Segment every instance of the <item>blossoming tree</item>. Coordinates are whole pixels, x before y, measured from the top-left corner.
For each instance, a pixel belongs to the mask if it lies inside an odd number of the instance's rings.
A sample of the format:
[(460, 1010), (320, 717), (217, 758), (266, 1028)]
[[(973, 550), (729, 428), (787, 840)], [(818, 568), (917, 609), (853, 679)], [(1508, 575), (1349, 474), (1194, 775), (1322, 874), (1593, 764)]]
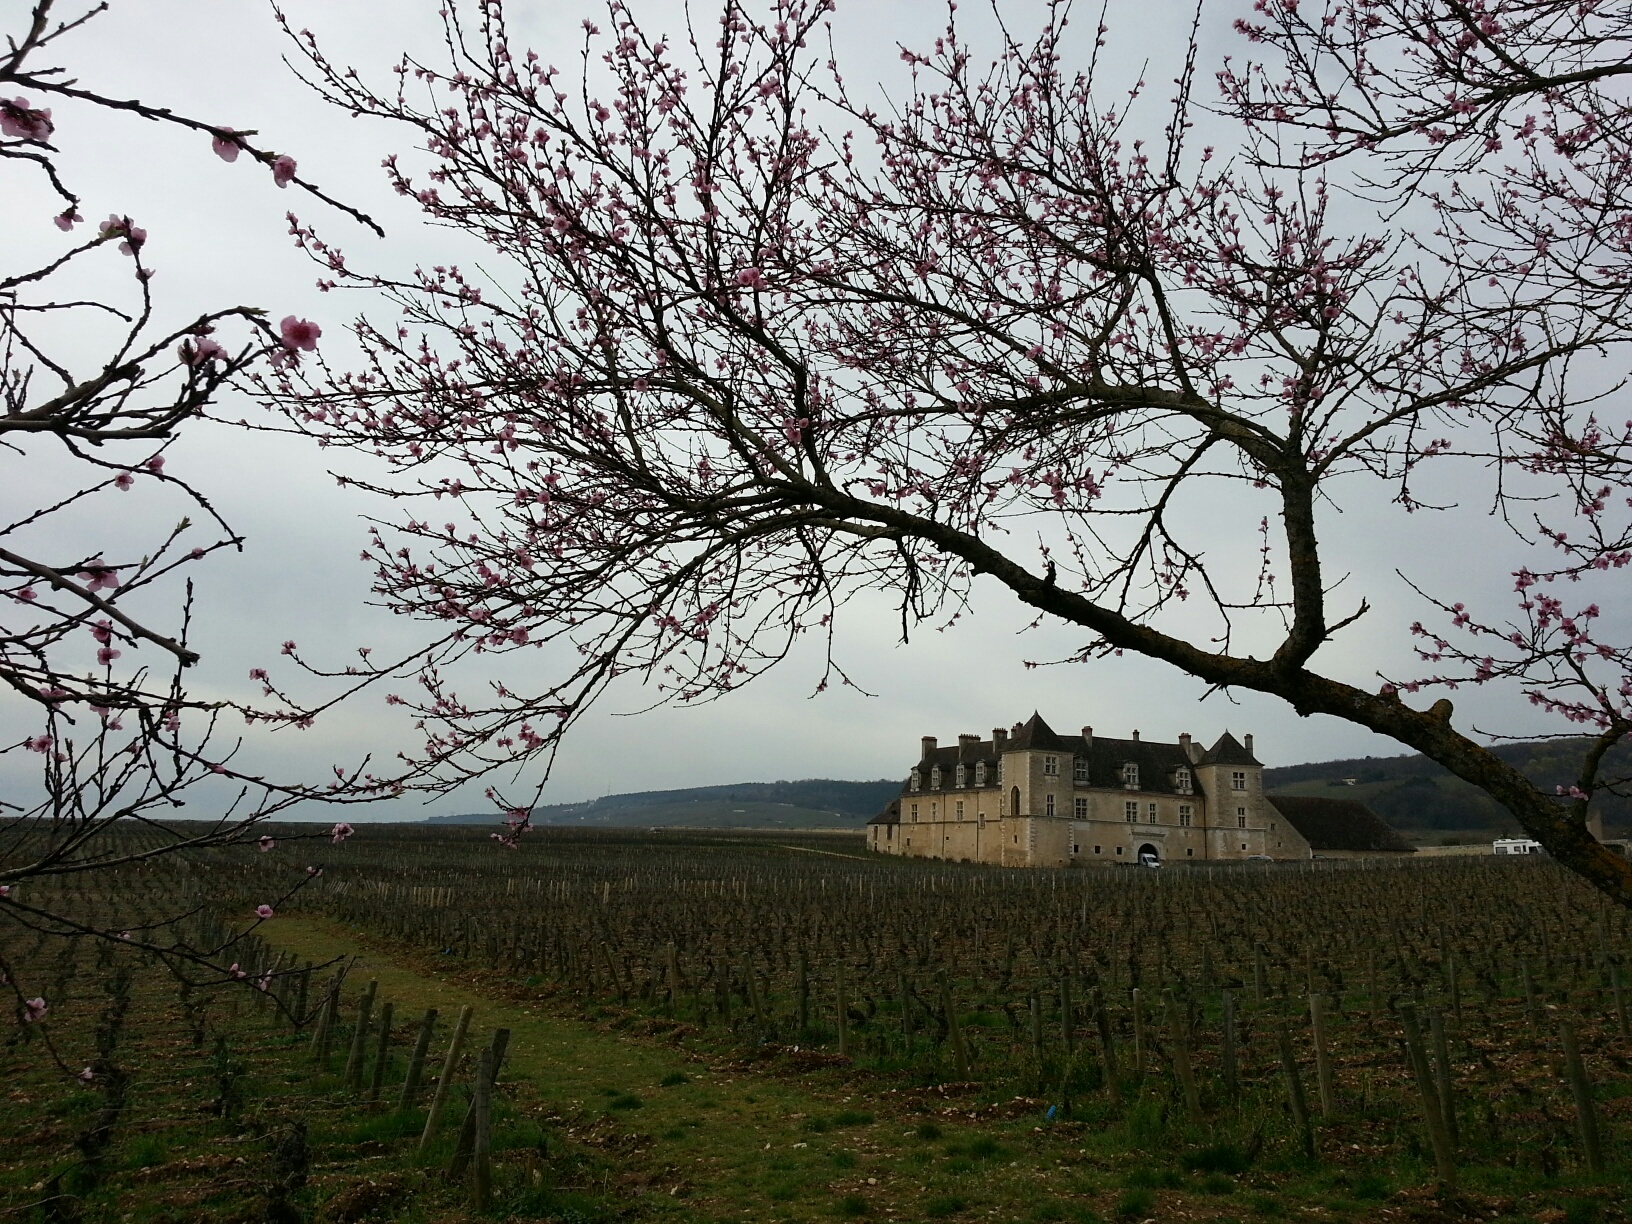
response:
[[(884, 111), (868, 106), (823, 53), (824, 0), (723, 1), (716, 26), (665, 38), (614, 0), (570, 76), (510, 41), (500, 0), (447, 5), (448, 64), (401, 61), (395, 88), (375, 90), (299, 33), (313, 83), (343, 109), (400, 121), (429, 154), (429, 165), (386, 163), (397, 189), (483, 248), (481, 276), (450, 262), (395, 280), (357, 270), (312, 226), (297, 232), (333, 282), (389, 295), (401, 318), (357, 323), (367, 361), (349, 373), (303, 364), (266, 385), (301, 429), (384, 458), (396, 474), (373, 485), (407, 512), (373, 539), (378, 589), (397, 610), (444, 624), (409, 703), (427, 729), (417, 782), (430, 787), (549, 754), (585, 707), (621, 676), (683, 703), (726, 694), (778, 662), (802, 634), (826, 635), (858, 589), (893, 592), (905, 625), (959, 608), (977, 577), (1091, 638), (1077, 658), (1136, 651), (1221, 687), (1253, 689), (1409, 744), (1500, 801), (1558, 860), (1631, 905), (1632, 872), (1587, 829), (1604, 753), (1632, 728), (1626, 625), (1603, 613), (1628, 558), (1628, 431), (1594, 402), (1625, 373), (1631, 121), (1620, 86), (1632, 33), (1627, 0), (1532, 0), (1515, 19), (1482, 0), (1264, 0), (1240, 9), (1239, 45), (1205, 88), (1193, 39), (1174, 103), (1142, 131), (1143, 93), (1096, 83), (1107, 33), (1069, 29), (1065, 4), (1048, 4), (1036, 37), (970, 41), (954, 14), (930, 46), (902, 48), (903, 100)], [(1434, 514), (1437, 473), (1480, 474), (1511, 526), (1513, 606), (1477, 610), (1425, 584), (1419, 675), (1346, 675), (1322, 651), (1369, 612), (1361, 566), (1322, 536), (1334, 507), (1364, 503)], [(1566, 796), (1545, 793), (1492, 753), (1433, 689), (1512, 687), (1591, 740), (1579, 781)], [(449, 659), (546, 647), (561, 665), (545, 684), (457, 691)], [(1197, 147), (1202, 94), (1231, 138), (1233, 146)]]
[[(222, 160), (262, 164), (274, 187), (302, 190), (372, 226), (366, 217), (327, 197), (299, 175), (294, 157), (262, 148), (252, 133), (196, 120), (159, 106), (104, 95), (73, 77), (55, 59), (108, 5), (36, 0), (0, 49), (0, 204), (8, 266), (0, 266), (0, 680), (9, 724), (35, 723), (21, 740), (0, 745), (0, 755), (38, 760), (40, 784), (32, 799), (14, 788), (0, 799), (0, 923), (146, 946), (209, 968), (220, 949), (185, 947), (155, 932), (104, 930), (51, 902), (42, 883), (203, 847), (249, 842), (273, 849), (256, 825), (306, 798), (366, 798), (371, 788), (355, 773), (318, 786), (281, 783), (252, 773), (217, 723), (229, 709), (253, 718), (284, 714), (195, 696), (184, 675), (200, 656), (189, 643), (193, 567), (212, 553), (244, 543), (165, 454), (182, 429), (201, 416), (231, 382), (264, 362), (288, 370), (315, 350), (318, 325), (290, 316), (274, 323), (261, 310), (238, 304), (208, 309), (175, 329), (158, 326), (145, 226), (120, 213), (88, 223), (80, 199), (59, 169), (59, 140), (75, 134), (60, 108), (73, 107), (74, 122), (155, 123), (191, 131)], [(117, 522), (135, 500), (162, 489), (191, 502), (194, 514), (122, 557), (82, 524)], [(28, 263), (22, 238), (36, 222), (50, 235), (52, 216), (23, 215), (30, 176), (54, 196), (59, 247)], [(81, 481), (26, 504), (25, 466), (51, 449)], [(206, 780), (234, 789), (215, 818), (186, 824), (165, 823)], [(49, 1001), (23, 998), (23, 986), (0, 953), (0, 974), (26, 1022), (43, 1016)], [(87, 300), (65, 284), (90, 262), (107, 284), (127, 286)], [(172, 595), (176, 614), (155, 620), (153, 593)], [(292, 870), (290, 892), (312, 875)]]

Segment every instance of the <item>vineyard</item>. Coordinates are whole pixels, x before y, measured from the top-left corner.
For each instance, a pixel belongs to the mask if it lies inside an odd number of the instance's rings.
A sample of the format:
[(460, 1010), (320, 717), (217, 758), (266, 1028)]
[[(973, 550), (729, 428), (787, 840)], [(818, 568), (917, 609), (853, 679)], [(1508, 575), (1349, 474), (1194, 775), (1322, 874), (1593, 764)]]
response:
[[(325, 875), (244, 948), (245, 972), (272, 975), (250, 1009), (329, 1086), (329, 1109), (368, 1108), (369, 1092), (422, 1110), (443, 1079), (470, 1080), (483, 1041), (442, 1060), (452, 1020), (392, 1011), (360, 975), (282, 948), (279, 924), (324, 923), (376, 954), (639, 1046), (672, 1051), (697, 1074), (851, 1103), (846, 1111), (804, 1116), (801, 1148), (838, 1144), (845, 1116), (874, 1136), (861, 1155), (873, 1179), (831, 1170), (819, 1185), (770, 1163), (755, 1219), (874, 1215), (905, 1220), (994, 1214), (1011, 1219), (1134, 1219), (1175, 1209), (1206, 1220), (1313, 1211), (1367, 1218), (1621, 1219), (1632, 1100), (1630, 918), (1549, 864), (1479, 859), (1145, 870), (1017, 871), (865, 856), (857, 840), (810, 834), (542, 832), (511, 853), (470, 829), (367, 828), (326, 858)], [(273, 858), (247, 848), (152, 872), (150, 885), (63, 899), (126, 923), (188, 891), (204, 909), (194, 923), (245, 913), (273, 886)], [(117, 956), (37, 939), (18, 955), (7, 931), (7, 960), (34, 967), (42, 992), (72, 998), (74, 974), (129, 975)], [(714, 1218), (702, 1187), (665, 1201), (604, 1186), (606, 1218)], [(177, 1043), (203, 1049), (199, 996), (170, 984)], [(660, 1106), (601, 1101), (599, 1116), (651, 1141)], [(1055, 1193), (1035, 1199), (1027, 1168), (1064, 1176)], [(397, 1156), (413, 1165), (417, 1132), (403, 1123)], [(245, 991), (221, 988), (208, 1006), (223, 1010)], [(13, 1040), (9, 1056), (24, 1065), (35, 1047)], [(499, 1159), (499, 1183), (525, 1176)], [(537, 1092), (566, 1091), (542, 1075)]]

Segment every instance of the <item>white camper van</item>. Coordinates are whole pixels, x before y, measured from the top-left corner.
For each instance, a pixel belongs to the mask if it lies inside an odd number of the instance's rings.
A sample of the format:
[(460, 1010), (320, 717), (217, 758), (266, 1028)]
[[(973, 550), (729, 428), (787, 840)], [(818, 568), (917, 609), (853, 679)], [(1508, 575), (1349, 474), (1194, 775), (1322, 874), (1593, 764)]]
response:
[(1544, 855), (1545, 853), (1540, 843), (1532, 839), (1518, 838), (1496, 839), (1492, 844), (1492, 853), (1497, 856), (1516, 855)]

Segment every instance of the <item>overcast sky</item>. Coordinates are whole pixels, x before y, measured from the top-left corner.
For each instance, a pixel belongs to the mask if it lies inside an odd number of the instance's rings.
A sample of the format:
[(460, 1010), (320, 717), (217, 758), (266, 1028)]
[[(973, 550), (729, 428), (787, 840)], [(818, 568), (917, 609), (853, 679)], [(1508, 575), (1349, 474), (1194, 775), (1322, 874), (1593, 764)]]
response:
[[(900, 643), (898, 618), (885, 602), (858, 601), (840, 629), (844, 664), (875, 695), (837, 689), (812, 697), (821, 662), (812, 652), (721, 703), (618, 717), (644, 704), (639, 690), (624, 690), (578, 729), (562, 754), (546, 800), (565, 802), (612, 792), (779, 778), (903, 776), (923, 734), (985, 733), (1039, 711), (1060, 731), (1091, 724), (1103, 735), (1172, 739), (1186, 730), (1207, 743), (1224, 730), (1255, 733), (1258, 755), (1270, 765), (1405, 750), (1331, 718), (1300, 719), (1280, 703), (1248, 693), (1202, 699), (1203, 686), (1160, 664), (1135, 658), (1029, 671), (1025, 661), (1054, 659), (1083, 645), (1083, 632), (1051, 624), (1023, 634), (1028, 617), (997, 589), (979, 588), (974, 613), (944, 632), (925, 630)], [(260, 132), (260, 143), (296, 156), (303, 174), (382, 221), (389, 235), (383, 242), (296, 193), (274, 189), (263, 167), (213, 158), (204, 139), (117, 117), (57, 107), (62, 162), (93, 220), (116, 210), (146, 226), (162, 307), (181, 319), (204, 308), (244, 302), (319, 321), (330, 355), (343, 351), (345, 320), (365, 302), (316, 292), (314, 271), (291, 246), (282, 214), (292, 206), (342, 242), (355, 263), (394, 268), (445, 261), (450, 243), (384, 187), (380, 158), (404, 145), (404, 133), (325, 110), (279, 61), (284, 48), (263, 0), (114, 0), (113, 10), (65, 48), (65, 64), (91, 88), (171, 106), (202, 119)], [(315, 660), (340, 663), (360, 644), (387, 653), (421, 631), (366, 607), (369, 571), (359, 560), (366, 514), (391, 510), (335, 486), (326, 455), (303, 442), (210, 425), (192, 430), (170, 456), (250, 539), (245, 554), (200, 569), (197, 643), (206, 655), (197, 678), (200, 691), (252, 695), (247, 669), (276, 660), (279, 642), (292, 638)], [(1323, 512), (1334, 577), (1352, 572), (1337, 598), (1346, 612), (1364, 594), (1374, 611), (1317, 661), (1338, 676), (1374, 687), (1376, 671), (1411, 672), (1404, 628), (1424, 613), (1393, 569), (1459, 598), (1497, 597), (1509, 587), (1506, 537), (1470, 484), (1454, 521), (1360, 501)], [(435, 0), (288, 0), (292, 21), (317, 31), (332, 56), (379, 82), (403, 47), (435, 53)], [(850, 81), (900, 79), (896, 40), (924, 45), (944, 21), (944, 10), (922, 0), (841, 0), (834, 41)], [(390, 755), (406, 729), (374, 692), (306, 733), (284, 732), (254, 745), (268, 772), (319, 772), (368, 752)], [(1153, 60), (1152, 80), (1169, 80), (1190, 24), (1189, 6), (1172, 0), (1112, 0), (1112, 44), (1122, 65)], [(582, 0), (512, 1), (519, 39), (565, 69), (575, 64), (580, 22), (602, 10)], [(54, 243), (49, 198), (9, 167), (0, 171), (0, 260)], [(9, 517), (70, 477), (46, 446), (0, 462), (0, 509)], [(172, 519), (177, 508), (140, 489), (111, 516), (76, 525), (104, 541)], [(1514, 734), (1543, 729), (1522, 705), (1464, 692), (1457, 725)], [(1228, 20), (1250, 0), (1218, 0), (1211, 11), (1203, 63), (1227, 41)], [(103, 258), (82, 289), (123, 294), (125, 265)], [(680, 4), (636, 0), (649, 27), (680, 29)], [(471, 794), (438, 800), (429, 811), (472, 810), (481, 802)], [(6, 32), (17, 29), (25, 0), (0, 0)], [(0, 787), (21, 788), (16, 757), (0, 759)], [(1253, 566), (1257, 539), (1237, 540), (1239, 566)], [(16, 705), (0, 710), (0, 731), (20, 731)], [(423, 811), (398, 803), (378, 817), (413, 818)], [(1009, 5), (1022, 21), (1036, 6)], [(248, 401), (228, 413), (253, 415)]]

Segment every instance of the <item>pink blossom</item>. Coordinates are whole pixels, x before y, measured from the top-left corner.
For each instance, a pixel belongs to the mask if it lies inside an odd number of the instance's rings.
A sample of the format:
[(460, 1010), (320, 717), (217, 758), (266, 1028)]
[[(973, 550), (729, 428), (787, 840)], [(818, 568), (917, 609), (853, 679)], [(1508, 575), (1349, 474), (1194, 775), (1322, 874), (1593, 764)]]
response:
[(290, 156), (285, 154), (277, 157), (272, 163), (272, 170), (274, 181), (278, 187), (283, 188), (296, 176), (296, 160)]
[(255, 913), (261, 920), (271, 919), (274, 915), (274, 911), (270, 905), (263, 904), (256, 907)]
[(11, 886), (7, 885), (0, 885), (0, 898), (4, 898), (9, 896), (11, 891)]
[(102, 223), (99, 228), (101, 236), (106, 239), (117, 237), (123, 238), (119, 248), (123, 254), (134, 256), (147, 239), (147, 231), (134, 225), (128, 216), (110, 214), (108, 220)]
[(114, 480), (115, 486), (122, 491), (128, 491), (134, 483), (133, 478), (128, 472), (121, 472)]
[(230, 976), (236, 979), (243, 979), (248, 976), (241, 968), (239, 963), (235, 962), (229, 967), (228, 972)]
[(257, 844), (259, 850), (263, 853), (268, 852), (275, 848), (276, 842), (270, 835), (259, 837)]
[(131, 933), (128, 931), (124, 931), (119, 934), (119, 939), (127, 942), (131, 940)]
[(290, 315), (285, 317), (280, 324), (281, 341), (285, 349), (291, 351), (314, 351), (322, 331), (317, 324)]
[(320, 877), (323, 873), (322, 868), (314, 865), (306, 867), (307, 875), (313, 878)]
[(769, 289), (768, 281), (766, 282), (760, 269), (756, 267), (749, 267), (737, 272), (736, 281), (739, 286), (760, 290)]
[(113, 570), (109, 569), (81, 570), (77, 576), (85, 582), (88, 590), (93, 593), (104, 588), (117, 588), (118, 584), (117, 576)]
[(25, 741), (26, 747), (31, 751), (43, 754), (49, 752), (53, 746), (53, 740), (51, 736), (42, 734), (36, 738)]
[(38, 598), (37, 593), (33, 587), (29, 586), (21, 589), (16, 593), (15, 598), (20, 601), (25, 602), (32, 602)]
[(48, 1005), (42, 996), (24, 1000), (24, 1008), (23, 1023), (34, 1023), (43, 1019), (48, 1011)]
[(217, 359), (226, 359), (227, 353), (223, 346), (209, 337), (197, 337), (183, 340), (178, 349), (178, 356), (184, 364), (195, 367), (203, 365)]
[(334, 825), (331, 831), (331, 839), (334, 844), (340, 844), (354, 834), (354, 828), (345, 822), (339, 822)]
[(121, 657), (122, 653), (120, 650), (110, 647), (103, 647), (97, 651), (97, 660), (99, 665), (106, 666)]
[(156, 473), (162, 472), (165, 462), (163, 455), (155, 455), (145, 461), (144, 466), (150, 471)]
[(0, 100), (0, 134), (33, 141), (45, 141), (54, 130), (50, 109), (32, 110), (25, 98), (17, 97), (9, 101)]
[(75, 209), (71, 208), (53, 218), (54, 222), (58, 228), (64, 232), (70, 232), (74, 225), (83, 221), (83, 217)]
[(82, 1082), (89, 1083), (93, 1081), (95, 1077), (94, 1071), (91, 1066), (87, 1066), (78, 1074), (77, 1078)]
[(220, 128), (215, 131), (212, 138), (212, 148), (216, 155), (226, 162), (231, 163), (236, 161), (240, 150), (237, 142), (233, 138), (236, 134), (234, 130), (229, 128)]
[(89, 628), (90, 633), (99, 644), (106, 645), (110, 644), (112, 639), (112, 628), (111, 623), (107, 618), (96, 620)]
[(282, 645), (281, 653), (285, 655), (293, 655), (297, 648), (296, 643), (291, 640), (286, 640)]

